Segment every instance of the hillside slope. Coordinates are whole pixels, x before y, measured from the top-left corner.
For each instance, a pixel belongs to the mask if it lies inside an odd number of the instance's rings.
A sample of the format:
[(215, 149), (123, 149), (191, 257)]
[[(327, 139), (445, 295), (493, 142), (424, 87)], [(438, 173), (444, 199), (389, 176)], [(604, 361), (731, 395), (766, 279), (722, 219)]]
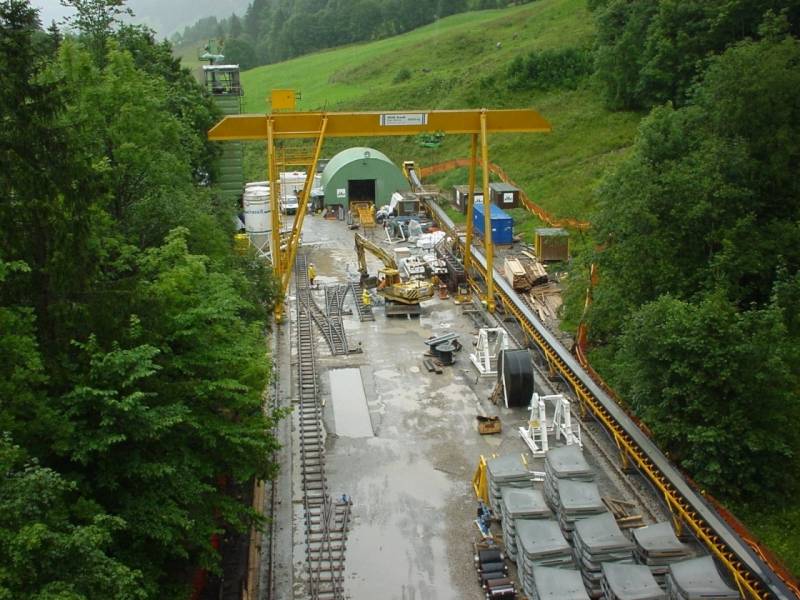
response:
[[(531, 107), (543, 114), (553, 124), (553, 134), (497, 136), (491, 139), (491, 159), (500, 165), (536, 200), (557, 215), (591, 217), (592, 190), (606, 168), (617, 163), (632, 143), (641, 114), (605, 111), (591, 81), (586, 79), (575, 89), (511, 93), (503, 84), (509, 62), (532, 51), (591, 47), (595, 27), (584, 0), (541, 0), (535, 3), (506, 9), (459, 14), (408, 33), (372, 43), (349, 46), (243, 72), (247, 112), (265, 112), (265, 99), (272, 88), (295, 88), (302, 93), (299, 109), (354, 110)], [(395, 160), (415, 159), (422, 165), (467, 155), (469, 142), (465, 136), (452, 136), (438, 149), (421, 148), (413, 139), (368, 140)], [(352, 142), (337, 140), (326, 145), (325, 156)], [(453, 175), (446, 182), (453, 183), (460, 175)]]

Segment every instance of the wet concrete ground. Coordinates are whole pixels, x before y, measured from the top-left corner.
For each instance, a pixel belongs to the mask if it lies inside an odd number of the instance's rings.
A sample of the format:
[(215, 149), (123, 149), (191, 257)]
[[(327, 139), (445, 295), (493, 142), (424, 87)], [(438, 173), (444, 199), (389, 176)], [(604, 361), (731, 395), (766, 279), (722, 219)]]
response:
[[(343, 317), (351, 348), (360, 343), (364, 353), (333, 358), (320, 334), (317, 339), (318, 378), (325, 409), (327, 480), (332, 496), (349, 495), (354, 502), (346, 557), (345, 592), (353, 600), (383, 599), (416, 600), (478, 600), (483, 598), (472, 563), (472, 542), (479, 536), (474, 521), (477, 504), (470, 482), (480, 455), (524, 453), (527, 449), (516, 430), (527, 422), (528, 410), (498, 408), (487, 401), (495, 379), (480, 379), (468, 356), (478, 327), (472, 315), (464, 314), (464, 307), (439, 298), (425, 302), (420, 319), (386, 319), (381, 305), (374, 306), (375, 321), (360, 323), (356, 315)], [(283, 464), (280, 508), (276, 520), (276, 598), (306, 598), (302, 490), (295, 469)], [(315, 264), (320, 287), (316, 301), (324, 306), (323, 285), (343, 282), (358, 275), (352, 234), (343, 223), (310, 216), (303, 227), (303, 250)], [(450, 332), (458, 333), (464, 348), (457, 356), (456, 363), (441, 374), (429, 373), (422, 364), (426, 338)], [(363, 383), (363, 400), (358, 390), (343, 405), (341, 392), (331, 397), (330, 370), (358, 369)], [(282, 326), (291, 332), (277, 351), (282, 388), (289, 398), (293, 395), (295, 369), (285, 341), (294, 337), (290, 324)], [(475, 417), (479, 414), (501, 415), (504, 433), (484, 437), (477, 433)], [(601, 491), (624, 498), (611, 479), (601, 477)], [(365, 400), (373, 435), (364, 427), (362, 407), (352, 405)], [(381, 264), (369, 257), (369, 271), (373, 275)], [(341, 423), (350, 415), (360, 423), (353, 427)], [(531, 461), (533, 469), (543, 469), (541, 461)], [(291, 452), (297, 465), (296, 438)], [(293, 296), (287, 313), (293, 318)], [(355, 385), (351, 374), (346, 385)]]

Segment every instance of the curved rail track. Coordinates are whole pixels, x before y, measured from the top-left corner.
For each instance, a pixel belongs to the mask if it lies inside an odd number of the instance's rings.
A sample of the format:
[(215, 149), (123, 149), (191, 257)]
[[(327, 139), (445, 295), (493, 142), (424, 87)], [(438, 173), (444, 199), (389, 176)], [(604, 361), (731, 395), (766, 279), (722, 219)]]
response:
[[(492, 274), (497, 295), (506, 311), (516, 318), (529, 340), (537, 345), (552, 366), (571, 386), (579, 400), (582, 410), (589, 411), (608, 432), (619, 449), (622, 460), (632, 462), (650, 481), (662, 497), (675, 519), (689, 527), (698, 539), (729, 571), (740, 591), (746, 598), (785, 600), (800, 598), (800, 591), (794, 583), (781, 576), (769, 563), (756, 545), (745, 538), (729, 523), (725, 521), (702, 494), (694, 488), (636, 423), (586, 372), (572, 355), (539, 320), (496, 269)], [(435, 202), (427, 201), (433, 219), (463, 247), (464, 241), (457, 232), (451, 219)], [(471, 248), (475, 270), (484, 281), (487, 276), (485, 256), (476, 248)]]

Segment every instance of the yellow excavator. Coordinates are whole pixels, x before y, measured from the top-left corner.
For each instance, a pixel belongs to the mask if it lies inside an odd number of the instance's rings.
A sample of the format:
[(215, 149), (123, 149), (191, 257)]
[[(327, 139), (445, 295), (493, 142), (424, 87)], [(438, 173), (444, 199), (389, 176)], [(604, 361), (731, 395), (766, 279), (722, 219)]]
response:
[(355, 247), (358, 260), (358, 267), (361, 274), (362, 285), (369, 287), (368, 283), (370, 279), (366, 263), (366, 250), (380, 259), (384, 266), (379, 272), (377, 279), (375, 280), (377, 291), (386, 301), (385, 310), (386, 316), (403, 315), (415, 316), (421, 314), (420, 302), (432, 298), (434, 294), (433, 285), (427, 281), (413, 281), (405, 282), (401, 281), (397, 263), (390, 253), (358, 233), (354, 233)]

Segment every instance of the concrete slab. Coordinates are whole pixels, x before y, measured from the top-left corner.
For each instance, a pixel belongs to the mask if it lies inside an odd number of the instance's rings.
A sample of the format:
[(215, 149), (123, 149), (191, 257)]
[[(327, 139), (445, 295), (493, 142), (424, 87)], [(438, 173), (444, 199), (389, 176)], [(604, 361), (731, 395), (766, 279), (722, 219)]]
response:
[(354, 438), (373, 437), (373, 431), (360, 371), (356, 368), (347, 368), (345, 369), (333, 369), (328, 372), (329, 377), (333, 407), (335, 426), (335, 435)]

